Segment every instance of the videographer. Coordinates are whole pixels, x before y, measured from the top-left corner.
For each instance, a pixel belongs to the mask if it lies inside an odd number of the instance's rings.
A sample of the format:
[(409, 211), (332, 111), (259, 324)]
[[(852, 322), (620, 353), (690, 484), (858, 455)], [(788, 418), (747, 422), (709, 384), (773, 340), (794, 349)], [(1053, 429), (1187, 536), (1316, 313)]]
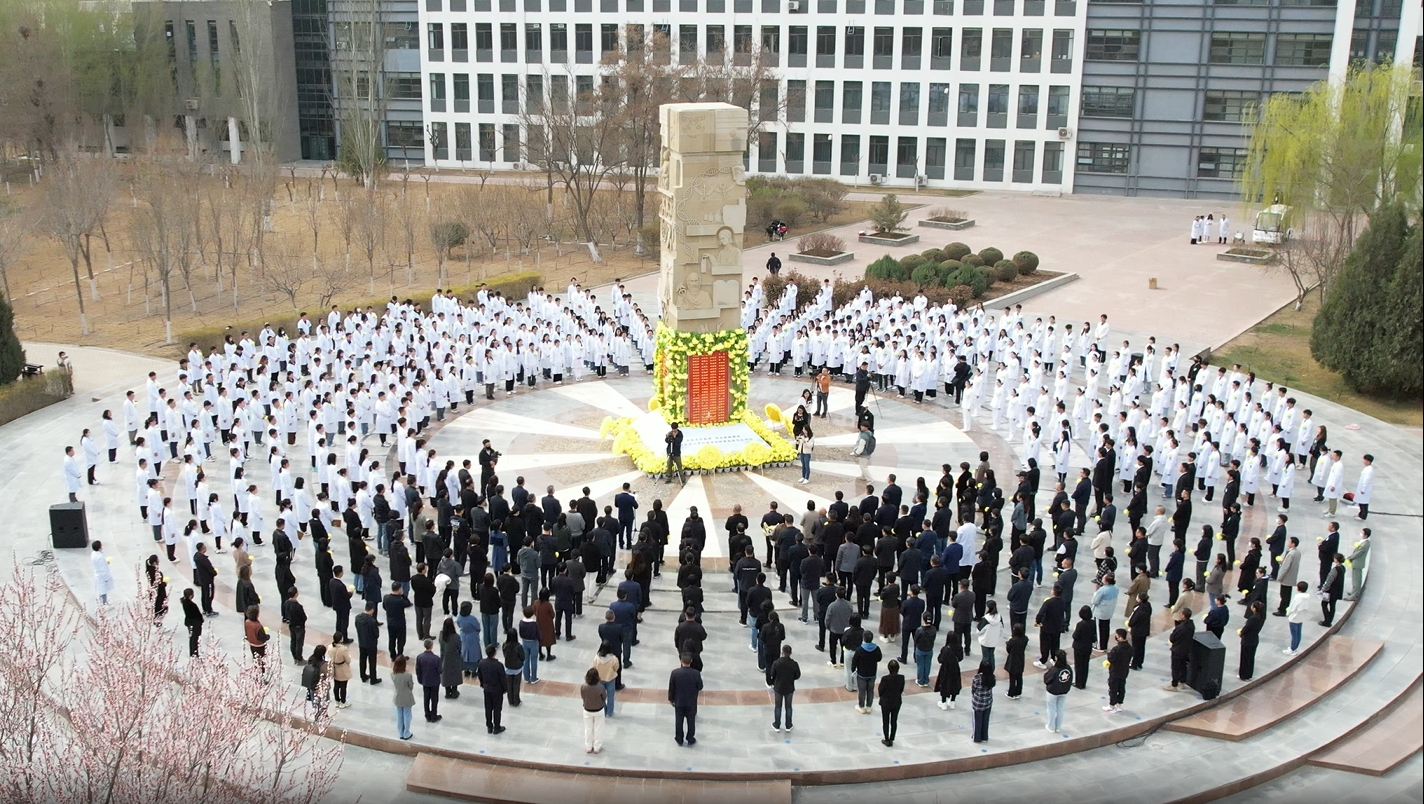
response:
[(668, 476), (665, 476), (665, 483), (671, 483), (671, 473), (675, 464), (679, 482), (685, 484), (681, 454), (683, 435), (677, 423), (673, 421), (671, 428), (665, 436)]

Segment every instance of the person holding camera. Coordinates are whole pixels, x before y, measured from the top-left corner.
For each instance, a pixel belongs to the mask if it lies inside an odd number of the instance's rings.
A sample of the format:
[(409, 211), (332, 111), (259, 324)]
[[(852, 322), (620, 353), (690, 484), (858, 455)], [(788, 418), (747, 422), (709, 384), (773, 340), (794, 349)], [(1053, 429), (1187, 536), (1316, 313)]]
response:
[(671, 483), (671, 474), (675, 465), (679, 482), (685, 484), (681, 454), (682, 445), (684, 436), (677, 423), (673, 422), (668, 432), (665, 436), (667, 464), (667, 474), (664, 479), (665, 483)]

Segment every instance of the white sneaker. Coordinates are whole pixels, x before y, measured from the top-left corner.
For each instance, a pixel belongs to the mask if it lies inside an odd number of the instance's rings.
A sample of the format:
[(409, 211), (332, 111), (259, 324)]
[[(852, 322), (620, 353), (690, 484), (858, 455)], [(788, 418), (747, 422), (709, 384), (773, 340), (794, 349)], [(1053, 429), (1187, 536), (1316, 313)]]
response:
[(1110, 705), (1106, 705), (1101, 708), (1106, 713), (1112, 713), (1114, 710), (1114, 706)]
[(1035, 661), (1031, 664), (1035, 667), (1043, 670), (1046, 666), (1045, 664), (1039, 661)]
[(1049, 725), (1045, 724), (1045, 730), (1051, 732), (1057, 732), (1058, 730)]
[(1282, 650), (1282, 653), (1288, 656), (1292, 656), (1295, 655), (1296, 651), (1288, 648)]
[(1124, 710), (1121, 704), (1118, 704), (1113, 707), (1113, 713), (1120, 713)]
[(952, 700), (949, 703), (949, 709), (952, 710), (956, 709), (956, 701)]
[(938, 701), (937, 704), (938, 708), (943, 711), (947, 711), (949, 708), (948, 702), (944, 701)]

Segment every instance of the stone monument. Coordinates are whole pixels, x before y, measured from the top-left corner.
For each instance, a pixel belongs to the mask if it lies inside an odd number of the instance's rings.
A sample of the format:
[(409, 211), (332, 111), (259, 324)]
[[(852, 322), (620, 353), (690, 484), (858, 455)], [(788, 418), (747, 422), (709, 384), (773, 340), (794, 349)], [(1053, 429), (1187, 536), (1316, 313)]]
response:
[(741, 256), (746, 210), (743, 160), (747, 142), (748, 111), (726, 103), (680, 103), (660, 106), (661, 146), (659, 179), (661, 268), (659, 294), (662, 320), (656, 338), (654, 398), (667, 421), (707, 425), (727, 423), (745, 411), (747, 337), (740, 325)]
[(660, 112), (662, 138), (658, 190), (660, 198), (661, 262), (660, 296), (663, 322), (673, 330), (702, 333), (732, 330), (739, 328), (741, 288), (741, 255), (746, 214), (744, 156), (747, 144), (748, 111), (726, 103), (682, 103), (662, 105)]

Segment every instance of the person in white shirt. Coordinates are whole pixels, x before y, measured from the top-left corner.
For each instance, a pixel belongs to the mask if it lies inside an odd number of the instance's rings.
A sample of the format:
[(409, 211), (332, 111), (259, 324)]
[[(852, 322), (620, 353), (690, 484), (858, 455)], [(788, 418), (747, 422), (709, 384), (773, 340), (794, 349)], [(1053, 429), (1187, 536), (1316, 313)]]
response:
[(1369, 505), (1371, 501), (1374, 469), (1373, 465), (1373, 455), (1368, 453), (1362, 456), (1363, 467), (1358, 478), (1353, 500), (1359, 509), (1357, 515), (1360, 520), (1367, 520)]

